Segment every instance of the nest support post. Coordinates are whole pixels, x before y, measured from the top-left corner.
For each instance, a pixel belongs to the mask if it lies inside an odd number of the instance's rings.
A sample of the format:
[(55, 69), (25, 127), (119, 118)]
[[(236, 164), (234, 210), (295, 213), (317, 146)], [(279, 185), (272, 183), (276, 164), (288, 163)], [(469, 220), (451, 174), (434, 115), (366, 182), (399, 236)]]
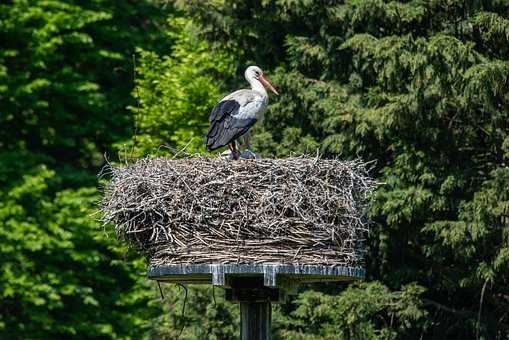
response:
[(259, 276), (256, 277), (253, 276), (249, 277), (232, 277), (229, 283), (230, 288), (225, 290), (227, 300), (239, 303), (240, 307), (240, 340), (265, 340), (270, 339), (271, 321), (271, 314), (272, 316), (271, 305), (274, 302), (280, 302), (281, 297), (279, 288), (269, 288), (264, 285), (263, 277)]
[(244, 302), (240, 302), (240, 311), (241, 319), (240, 328), (241, 332), (240, 337), (243, 340), (263, 340), (270, 339), (271, 319), (271, 305), (270, 301), (262, 302), (252, 302), (246, 301)]

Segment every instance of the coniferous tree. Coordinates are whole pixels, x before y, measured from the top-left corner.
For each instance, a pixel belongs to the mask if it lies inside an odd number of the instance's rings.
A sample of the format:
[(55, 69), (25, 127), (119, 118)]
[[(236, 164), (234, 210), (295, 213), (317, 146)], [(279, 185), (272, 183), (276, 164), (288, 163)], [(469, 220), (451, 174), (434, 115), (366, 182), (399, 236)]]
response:
[[(509, 167), (509, 5), (504, 1), (383, 1), (379, 0), (335, 1), (227, 1), (181, 1), (182, 7), (202, 25), (202, 34), (219, 49), (228, 50), (238, 57), (239, 69), (253, 62), (267, 70), (282, 94), (272, 106), (252, 143), (267, 155), (284, 156), (292, 152), (313, 152), (317, 148), (327, 157), (336, 156), (377, 161), (374, 175), (382, 184), (373, 197), (369, 214), (374, 223), (369, 241), (368, 280), (381, 282), (395, 293), (414, 281), (424, 290), (414, 292), (416, 309), (401, 313), (377, 307), (364, 314), (360, 310), (363, 304), (379, 306), (374, 296), (367, 294), (370, 284), (340, 295), (343, 299), (367, 298), (348, 310), (323, 300), (329, 310), (351, 320), (351, 324), (333, 323), (329, 335), (339, 332), (346, 338), (360, 338), (370, 329), (385, 338), (431, 337), (442, 338), (506, 338), (509, 333)], [(288, 323), (287, 328), (293, 331), (320, 332), (304, 325)], [(361, 321), (365, 330), (352, 334), (348, 332)], [(319, 317), (320, 308), (312, 308), (306, 318)], [(302, 319), (301, 307), (286, 312)], [(309, 300), (300, 297), (300, 304), (311, 304)], [(402, 301), (403, 293), (394, 300)]]

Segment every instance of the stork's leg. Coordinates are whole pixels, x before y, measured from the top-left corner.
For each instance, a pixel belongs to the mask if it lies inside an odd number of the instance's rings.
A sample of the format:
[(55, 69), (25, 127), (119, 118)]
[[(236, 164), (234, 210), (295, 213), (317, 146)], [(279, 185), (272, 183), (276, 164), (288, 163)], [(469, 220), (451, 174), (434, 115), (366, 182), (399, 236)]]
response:
[(236, 146), (236, 142), (234, 141), (230, 143), (229, 146), (230, 149), (234, 160), (238, 160), (240, 157), (240, 153), (237, 148)]
[(260, 159), (260, 157), (251, 150), (251, 143), (250, 145), (251, 135), (249, 131), (243, 136), (243, 143), (245, 150), (241, 153), (241, 157), (251, 159)]
[(251, 136), (249, 130), (243, 137), (244, 147), (245, 149), (250, 150), (251, 148), (250, 142)]

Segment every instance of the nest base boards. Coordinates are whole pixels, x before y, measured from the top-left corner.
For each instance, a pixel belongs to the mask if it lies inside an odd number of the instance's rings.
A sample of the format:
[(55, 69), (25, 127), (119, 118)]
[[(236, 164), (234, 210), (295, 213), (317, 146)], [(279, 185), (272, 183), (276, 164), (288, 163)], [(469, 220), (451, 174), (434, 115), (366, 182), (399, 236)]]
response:
[(365, 269), (360, 267), (330, 266), (292, 265), (279, 265), (275, 264), (255, 265), (211, 264), (198, 264), (194, 265), (170, 265), (156, 266), (149, 268), (148, 274), (148, 278), (163, 282), (209, 284), (220, 286), (231, 287), (231, 282), (233, 278), (242, 277), (263, 278), (263, 284), (267, 287), (278, 287), (293, 286), (303, 283), (334, 281), (352, 281), (358, 279), (363, 279), (365, 275)]

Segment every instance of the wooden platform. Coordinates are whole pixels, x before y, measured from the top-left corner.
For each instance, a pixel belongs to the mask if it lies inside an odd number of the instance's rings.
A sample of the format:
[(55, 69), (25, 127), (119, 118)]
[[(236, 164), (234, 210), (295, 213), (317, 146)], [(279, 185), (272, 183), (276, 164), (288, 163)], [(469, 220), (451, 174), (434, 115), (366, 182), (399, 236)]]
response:
[(148, 269), (148, 278), (162, 282), (208, 284), (229, 287), (232, 278), (241, 277), (263, 277), (263, 282), (265, 286), (269, 287), (292, 286), (296, 284), (317, 282), (340, 281), (352, 281), (358, 279), (363, 279), (365, 275), (365, 269), (360, 267), (326, 266), (284, 265), (269, 264), (265, 265), (200, 264), (198, 265), (172, 265), (152, 267)]

